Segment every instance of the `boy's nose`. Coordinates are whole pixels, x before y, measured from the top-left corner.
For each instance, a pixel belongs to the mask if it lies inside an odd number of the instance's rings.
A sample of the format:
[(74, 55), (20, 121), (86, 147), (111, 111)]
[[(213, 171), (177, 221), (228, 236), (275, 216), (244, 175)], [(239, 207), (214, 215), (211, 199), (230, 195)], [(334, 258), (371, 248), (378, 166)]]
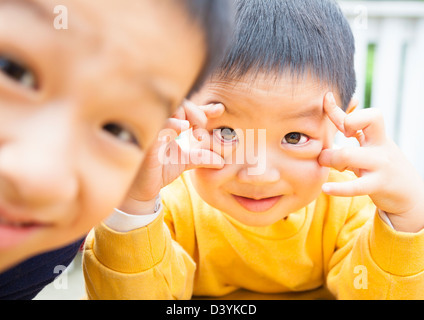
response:
[(262, 165), (258, 164), (254, 166), (250, 165), (245, 165), (238, 171), (237, 176), (239, 183), (251, 184), (260, 186), (261, 185), (266, 185), (276, 183), (281, 179), (281, 176), (279, 170), (269, 162), (264, 162)]
[(0, 184), (2, 187), (2, 198), (6, 197), (5, 201), (9, 201), (24, 206), (44, 206), (57, 204), (70, 201), (76, 196), (78, 187), (76, 177), (72, 171), (73, 165), (73, 155), (68, 151), (70, 139), (64, 128), (60, 128), (56, 125), (45, 130), (40, 130), (40, 126), (37, 128), (28, 128), (25, 135), (22, 134), (0, 144)]

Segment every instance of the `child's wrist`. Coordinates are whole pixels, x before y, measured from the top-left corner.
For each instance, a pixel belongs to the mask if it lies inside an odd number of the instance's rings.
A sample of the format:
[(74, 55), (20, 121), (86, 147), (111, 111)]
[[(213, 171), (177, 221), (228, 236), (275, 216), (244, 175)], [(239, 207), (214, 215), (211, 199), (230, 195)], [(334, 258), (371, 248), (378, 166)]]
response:
[(126, 213), (130, 215), (148, 215), (153, 214), (157, 212), (160, 205), (160, 194), (153, 199), (148, 201), (140, 201), (130, 198), (126, 198), (119, 208), (117, 208), (117, 209)]
[(419, 232), (424, 229), (424, 211), (418, 210), (419, 211), (410, 212), (402, 214), (393, 214), (386, 212), (387, 218), (392, 222), (393, 228), (397, 231), (411, 233), (415, 233)]

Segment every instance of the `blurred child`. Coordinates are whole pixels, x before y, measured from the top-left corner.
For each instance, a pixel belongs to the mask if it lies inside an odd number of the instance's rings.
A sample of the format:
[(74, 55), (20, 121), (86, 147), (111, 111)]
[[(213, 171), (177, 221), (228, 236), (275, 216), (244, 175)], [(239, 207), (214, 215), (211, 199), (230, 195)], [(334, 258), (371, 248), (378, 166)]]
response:
[[(240, 289), (263, 293), (297, 292), (315, 289), (327, 285), (332, 294), (340, 299), (424, 298), (424, 183), (396, 146), (385, 134), (382, 116), (374, 110), (354, 110), (356, 106), (351, 100), (355, 89), (354, 59), (354, 40), (349, 26), (335, 2), (328, 0), (239, 0), (237, 5), (236, 34), (225, 59), (203, 89), (191, 99), (200, 109), (188, 104), (175, 115), (174, 121), (188, 120), (199, 138), (199, 128), (205, 128), (208, 134), (198, 141), (205, 154), (209, 152), (210, 163), (218, 164), (217, 156), (225, 163), (221, 169), (199, 168), (181, 173), (194, 167), (192, 162), (181, 165), (160, 161), (161, 142), (151, 149), (127, 198), (119, 210), (91, 233), (86, 242), (84, 268), (87, 292), (90, 299), (188, 299), (194, 296), (222, 296)], [(360, 146), (337, 150), (332, 149), (337, 129), (349, 137), (356, 137)], [(187, 158), (200, 152), (177, 150)], [(170, 141), (167, 150), (175, 150), (175, 141)], [(162, 204), (156, 202), (161, 189)], [(245, 158), (236, 158), (239, 150)]]
[[(194, 88), (198, 87), (207, 74), (220, 50), (225, 47), (225, 36), (230, 25), (229, 2), (212, 0), (156, 1), (127, 0), (93, 1), (75, 0), (65, 4), (68, 24), (66, 28), (57, 28), (56, 13), (61, 1), (22, 0), (0, 2), (0, 272), (34, 255), (66, 246), (87, 234), (90, 229), (104, 219), (120, 204), (137, 172), (147, 149), (155, 139), (164, 122)], [(51, 262), (39, 259), (31, 264), (33, 274), (38, 273), (37, 266), (54, 276)]]

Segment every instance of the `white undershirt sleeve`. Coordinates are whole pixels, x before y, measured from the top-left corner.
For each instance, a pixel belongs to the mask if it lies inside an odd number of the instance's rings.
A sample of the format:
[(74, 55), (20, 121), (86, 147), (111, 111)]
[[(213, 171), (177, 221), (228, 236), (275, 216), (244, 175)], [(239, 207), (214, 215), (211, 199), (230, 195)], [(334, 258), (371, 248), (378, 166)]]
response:
[(396, 229), (394, 227), (387, 215), (386, 212), (383, 211), (379, 209), (377, 210), (380, 217), (384, 222), (394, 230)]
[(153, 222), (162, 212), (163, 208), (160, 196), (157, 199), (155, 208), (154, 213), (147, 215), (134, 215), (128, 214), (118, 209), (114, 209), (114, 211), (108, 218), (104, 220), (105, 225), (117, 232), (121, 232), (123, 233), (132, 231), (146, 226)]

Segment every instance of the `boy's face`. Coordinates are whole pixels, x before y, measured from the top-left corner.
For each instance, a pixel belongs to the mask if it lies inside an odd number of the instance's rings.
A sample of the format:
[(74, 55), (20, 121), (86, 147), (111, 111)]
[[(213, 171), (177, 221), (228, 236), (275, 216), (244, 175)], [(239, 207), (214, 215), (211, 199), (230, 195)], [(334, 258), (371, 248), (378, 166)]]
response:
[(82, 237), (95, 225), (108, 216), (121, 201), (129, 187), (147, 148), (153, 141), (165, 120), (184, 98), (201, 70), (205, 57), (205, 46), (202, 32), (191, 23), (183, 10), (167, 1), (113, 0), (81, 0), (65, 1), (67, 12), (63, 11), (63, 1), (49, 0), (0, 0), (0, 271), (34, 254), (62, 246)]
[(328, 177), (329, 169), (321, 167), (317, 161), (322, 149), (331, 148), (336, 131), (334, 126), (324, 113), (323, 106), (324, 98), (329, 89), (308, 78), (294, 85), (292, 79), (288, 77), (275, 82), (260, 77), (253, 84), (250, 80), (237, 82), (211, 81), (191, 100), (197, 104), (206, 105), (212, 103), (222, 103), (225, 107), (225, 111), (221, 117), (209, 120), (207, 128), (213, 135), (213, 150), (222, 154), (227, 163), (222, 170), (197, 169), (192, 172), (194, 184), (199, 194), (205, 201), (243, 223), (252, 226), (266, 226), (275, 223), (309, 204), (320, 194), (322, 185)]

